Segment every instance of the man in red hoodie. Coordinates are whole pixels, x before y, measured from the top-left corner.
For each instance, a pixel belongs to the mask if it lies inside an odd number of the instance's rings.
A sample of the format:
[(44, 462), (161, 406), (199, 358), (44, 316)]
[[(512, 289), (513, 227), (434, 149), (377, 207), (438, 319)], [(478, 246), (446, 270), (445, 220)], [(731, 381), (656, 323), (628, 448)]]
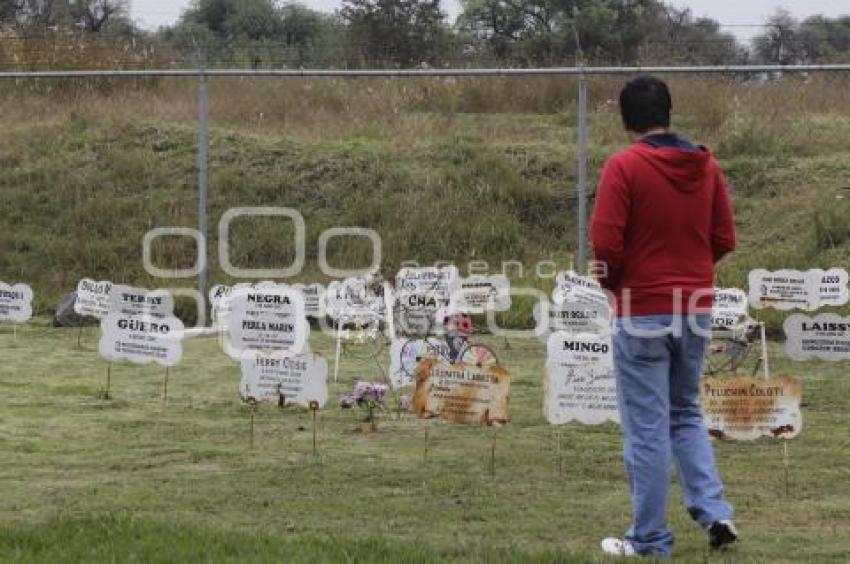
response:
[(704, 353), (709, 337), (715, 263), (735, 248), (735, 231), (730, 201), (722, 173), (708, 150), (670, 132), (671, 97), (665, 82), (643, 75), (626, 84), (619, 98), (624, 126), (634, 142), (607, 160), (601, 175), (589, 233), (597, 261), (605, 268), (599, 282), (615, 296), (617, 317), (614, 341), (614, 357), (620, 415), (624, 436), (624, 459), (629, 481), (633, 521), (624, 539), (608, 538), (601, 543), (606, 554), (629, 556), (639, 555), (670, 556), (674, 537), (665, 522), (671, 460), (675, 461), (686, 507), (693, 519), (708, 531), (711, 547), (721, 548), (737, 540), (731, 505), (724, 500), (711, 446), (699, 406), (699, 387)]

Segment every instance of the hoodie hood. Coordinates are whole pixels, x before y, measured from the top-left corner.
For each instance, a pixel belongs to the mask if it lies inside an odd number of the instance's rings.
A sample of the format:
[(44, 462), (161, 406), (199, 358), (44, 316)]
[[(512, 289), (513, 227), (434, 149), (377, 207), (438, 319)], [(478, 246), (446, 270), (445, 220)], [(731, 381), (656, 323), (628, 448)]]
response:
[(672, 134), (664, 134), (646, 137), (632, 144), (630, 149), (663, 175), (679, 191), (689, 193), (695, 192), (704, 186), (708, 168), (712, 160), (710, 151), (702, 146), (696, 146), (687, 141)]

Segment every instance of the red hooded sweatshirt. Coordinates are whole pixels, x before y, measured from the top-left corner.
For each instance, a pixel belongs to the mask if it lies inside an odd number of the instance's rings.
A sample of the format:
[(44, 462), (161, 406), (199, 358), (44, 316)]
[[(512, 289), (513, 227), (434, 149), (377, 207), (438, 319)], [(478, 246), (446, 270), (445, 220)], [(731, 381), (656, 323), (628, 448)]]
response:
[(711, 311), (714, 280), (714, 264), (735, 248), (735, 231), (730, 199), (721, 170), (706, 147), (697, 147), (671, 133), (644, 137), (610, 158), (603, 167), (590, 226), (590, 236), (596, 259), (608, 268), (600, 276), (600, 283), (617, 297), (617, 315), (624, 316), (701, 312)]

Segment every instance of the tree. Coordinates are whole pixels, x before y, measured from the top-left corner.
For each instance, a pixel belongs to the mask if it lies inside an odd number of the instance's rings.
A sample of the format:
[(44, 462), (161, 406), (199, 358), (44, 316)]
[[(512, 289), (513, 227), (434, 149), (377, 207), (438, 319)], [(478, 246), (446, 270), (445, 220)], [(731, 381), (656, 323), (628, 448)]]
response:
[(328, 40), (335, 25), (332, 18), (293, 3), (279, 7), (274, 0), (195, 0), (192, 6), (185, 11), (176, 25), (161, 32), (162, 39), (179, 51), (194, 57), (200, 52), (207, 62), (234, 64), (246, 63), (255, 68), (266, 66), (304, 65), (317, 58), (323, 42)]
[(439, 0), (343, 0), (340, 16), (347, 26), (350, 47), (354, 53), (352, 63), (385, 64), (407, 67), (424, 63), (435, 65), (441, 62), (448, 37), (448, 29), (445, 24), (445, 15), (441, 10)]
[(805, 59), (805, 51), (800, 41), (799, 32), (799, 22), (793, 18), (789, 12), (783, 9), (779, 9), (766, 21), (766, 32), (754, 38), (753, 44), (757, 57), (765, 63), (786, 65), (803, 63)]
[(471, 38), (473, 50), (493, 56), (502, 62), (531, 65), (571, 64), (577, 61), (628, 64), (671, 61), (699, 63), (739, 62), (743, 51), (732, 35), (721, 33), (718, 22), (705, 18), (694, 20), (689, 10), (678, 10), (657, 0), (463, 0), (463, 11), (457, 26)]
[(806, 62), (845, 62), (850, 61), (850, 16), (845, 16), (833, 19), (821, 15), (808, 18), (800, 24), (798, 32), (799, 41), (805, 54)]
[(128, 7), (126, 2), (122, 0), (74, 0), (70, 3), (69, 10), (70, 16), (77, 26), (85, 31), (94, 32), (99, 32), (104, 28), (112, 21), (121, 17), (126, 19), (128, 11)]
[(101, 31), (111, 20), (122, 18), (127, 21), (128, 6), (126, 0), (0, 0), (0, 22), (25, 27), (69, 27), (74, 26), (85, 31), (95, 32)]

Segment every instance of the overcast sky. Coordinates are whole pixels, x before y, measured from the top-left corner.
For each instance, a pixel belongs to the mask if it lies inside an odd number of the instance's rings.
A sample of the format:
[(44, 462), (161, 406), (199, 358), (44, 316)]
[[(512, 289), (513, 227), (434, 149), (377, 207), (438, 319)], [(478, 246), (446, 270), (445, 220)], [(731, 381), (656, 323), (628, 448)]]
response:
[[(824, 14), (830, 16), (850, 14), (850, 2), (846, 0), (667, 0), (676, 7), (688, 7), (698, 16), (707, 15), (728, 26), (727, 31), (734, 33), (745, 42), (760, 31), (757, 25), (762, 23), (778, 8), (783, 7), (797, 17), (802, 18), (816, 14)], [(131, 0), (133, 19), (144, 28), (152, 29), (173, 23), (191, 0)], [(314, 9), (332, 12), (339, 7), (340, 0), (302, 0), (301, 3)], [(444, 8), (453, 19), (459, 10), (459, 0), (443, 0)]]

